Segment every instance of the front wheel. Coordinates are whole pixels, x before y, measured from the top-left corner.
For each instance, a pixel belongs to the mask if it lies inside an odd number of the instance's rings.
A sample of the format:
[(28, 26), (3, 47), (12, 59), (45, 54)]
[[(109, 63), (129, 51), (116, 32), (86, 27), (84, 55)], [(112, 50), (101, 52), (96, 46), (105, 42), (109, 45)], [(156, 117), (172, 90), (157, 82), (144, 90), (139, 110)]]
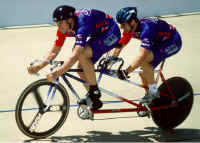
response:
[[(189, 82), (185, 79), (181, 77), (172, 77), (166, 81), (174, 96), (178, 103), (179, 104), (174, 107), (170, 107), (170, 108), (152, 111), (152, 117), (155, 124), (162, 129), (167, 130), (172, 129), (179, 125), (180, 124), (186, 119), (190, 112), (192, 108), (193, 102), (193, 91), (192, 87)], [(152, 107), (167, 106), (171, 104), (173, 104), (172, 99), (171, 99), (168, 97), (160, 95), (160, 98), (153, 100), (152, 104), (151, 105)], [(166, 84), (162, 83), (159, 88), (160, 93), (165, 93), (169, 94), (168, 88), (167, 88)]]
[(32, 138), (38, 139), (43, 138), (45, 138), (55, 133), (64, 123), (68, 115), (69, 107), (70, 103), (69, 102), (69, 97), (67, 92), (65, 88), (60, 84), (56, 84), (49, 82), (45, 79), (41, 79), (41, 80), (36, 81), (29, 85), (21, 94), (17, 102), (15, 116), (18, 127), (24, 134)]

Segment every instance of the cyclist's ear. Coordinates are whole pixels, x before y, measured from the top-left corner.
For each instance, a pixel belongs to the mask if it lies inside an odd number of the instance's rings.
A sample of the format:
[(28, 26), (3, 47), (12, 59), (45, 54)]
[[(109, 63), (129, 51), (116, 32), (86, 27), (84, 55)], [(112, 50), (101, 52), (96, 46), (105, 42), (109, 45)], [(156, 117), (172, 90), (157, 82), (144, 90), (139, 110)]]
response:
[(73, 18), (71, 17), (72, 18), (68, 18), (67, 21), (71, 23), (73, 22)]

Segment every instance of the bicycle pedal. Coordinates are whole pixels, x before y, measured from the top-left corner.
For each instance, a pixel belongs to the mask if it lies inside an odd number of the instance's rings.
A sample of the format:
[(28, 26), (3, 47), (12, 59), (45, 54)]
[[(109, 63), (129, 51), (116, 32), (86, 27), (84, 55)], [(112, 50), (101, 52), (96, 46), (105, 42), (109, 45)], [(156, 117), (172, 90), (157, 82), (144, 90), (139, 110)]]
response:
[(77, 113), (80, 118), (84, 120), (89, 119), (90, 120), (94, 120), (94, 116), (91, 110), (89, 109), (91, 108), (86, 105), (80, 105), (77, 110)]
[(138, 116), (141, 117), (146, 117), (146, 115), (149, 119), (152, 112), (148, 105), (150, 104), (146, 103), (139, 103), (141, 104), (148, 110), (146, 111), (141, 111), (137, 112)]
[(138, 116), (141, 117), (146, 117), (150, 118), (150, 113), (147, 111), (141, 111), (137, 112)]

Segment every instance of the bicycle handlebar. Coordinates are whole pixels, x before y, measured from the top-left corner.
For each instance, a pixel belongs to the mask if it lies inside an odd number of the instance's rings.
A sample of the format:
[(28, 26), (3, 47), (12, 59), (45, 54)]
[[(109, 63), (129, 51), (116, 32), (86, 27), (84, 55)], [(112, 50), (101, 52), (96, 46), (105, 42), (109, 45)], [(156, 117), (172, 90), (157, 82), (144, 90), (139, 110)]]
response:
[(44, 60), (38, 59), (35, 60), (30, 63), (30, 65), (33, 65), (38, 62), (43, 62), (44, 61), (51, 65), (53, 65), (58, 66), (63, 64), (65, 62), (63, 61), (58, 61), (48, 60), (42, 59)]
[(102, 58), (99, 62), (98, 66), (96, 67), (101, 68), (107, 69), (108, 66), (110, 66), (110, 69), (115, 63), (120, 62), (121, 62), (121, 63), (118, 68), (118, 70), (122, 70), (121, 69), (124, 63), (124, 60), (123, 59), (116, 56), (109, 56), (105, 58)]
[[(46, 62), (51, 65), (53, 66), (51, 67), (50, 68), (50, 72), (53, 72), (55, 68), (59, 67), (60, 66), (65, 62), (63, 61), (57, 61), (42, 59), (43, 60), (39, 59), (36, 59), (30, 63), (30, 66), (32, 66), (37, 63), (42, 62)], [(35, 74), (38, 76), (41, 74), (37, 73)]]
[[(119, 71), (122, 67), (124, 63), (124, 60), (121, 58), (114, 56), (109, 56), (105, 58), (102, 58), (99, 62), (98, 66), (96, 67), (101, 67), (103, 69), (107, 69), (106, 61), (107, 63), (108, 61), (108, 63), (110, 67), (110, 68), (116, 63), (121, 62), (118, 68)], [(50, 72), (53, 72), (57, 67), (61, 66), (64, 62), (65, 61), (57, 61), (51, 60), (41, 59), (43, 60), (39, 59), (36, 59), (29, 64), (32, 66), (37, 63), (41, 62), (45, 62), (44, 61), (51, 65), (50, 70)], [(37, 73), (35, 74), (38, 76), (41, 74)]]

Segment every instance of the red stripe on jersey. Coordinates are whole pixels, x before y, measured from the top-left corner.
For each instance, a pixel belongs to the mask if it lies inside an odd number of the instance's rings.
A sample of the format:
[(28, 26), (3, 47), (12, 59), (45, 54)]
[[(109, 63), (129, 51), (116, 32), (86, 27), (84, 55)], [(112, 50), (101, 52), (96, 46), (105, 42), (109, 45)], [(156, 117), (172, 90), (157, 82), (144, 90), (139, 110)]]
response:
[(127, 45), (125, 44), (129, 44), (128, 43), (132, 37), (132, 33), (130, 32), (127, 33), (125, 32), (122, 33), (122, 38), (120, 40), (120, 44)]
[(54, 45), (58, 47), (62, 47), (64, 43), (66, 37), (70, 37), (68, 35), (68, 33), (63, 34), (63, 32), (62, 34), (58, 28), (57, 33), (57, 38), (54, 44)]

